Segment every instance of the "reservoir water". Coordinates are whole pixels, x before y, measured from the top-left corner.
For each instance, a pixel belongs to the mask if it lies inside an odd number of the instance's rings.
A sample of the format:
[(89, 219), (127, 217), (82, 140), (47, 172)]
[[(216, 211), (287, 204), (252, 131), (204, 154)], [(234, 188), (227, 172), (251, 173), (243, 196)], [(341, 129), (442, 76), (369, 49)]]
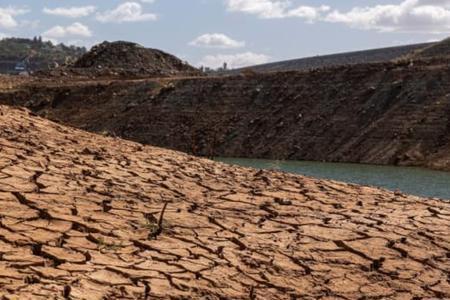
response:
[(445, 199), (450, 199), (450, 172), (445, 172), (413, 167), (382, 166), (358, 164), (336, 163), (309, 162), (303, 161), (280, 161), (256, 159), (218, 158), (215, 160), (230, 164), (261, 169), (273, 169), (318, 178), (335, 180), (363, 185), (373, 186), (395, 191), (398, 190), (407, 194), (428, 197), (435, 197)]

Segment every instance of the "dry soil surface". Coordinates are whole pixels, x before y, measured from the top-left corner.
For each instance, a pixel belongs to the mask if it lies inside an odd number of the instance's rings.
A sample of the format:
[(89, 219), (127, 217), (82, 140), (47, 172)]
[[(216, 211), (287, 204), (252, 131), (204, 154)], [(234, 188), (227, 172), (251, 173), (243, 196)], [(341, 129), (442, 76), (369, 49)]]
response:
[[(88, 133), (55, 124), (24, 111), (0, 106), (0, 299), (336, 299), (450, 299), (450, 203), (433, 199), (424, 199), (376, 189), (273, 172), (235, 167), (170, 151)], [(161, 220), (160, 215), (166, 202), (168, 204)]]

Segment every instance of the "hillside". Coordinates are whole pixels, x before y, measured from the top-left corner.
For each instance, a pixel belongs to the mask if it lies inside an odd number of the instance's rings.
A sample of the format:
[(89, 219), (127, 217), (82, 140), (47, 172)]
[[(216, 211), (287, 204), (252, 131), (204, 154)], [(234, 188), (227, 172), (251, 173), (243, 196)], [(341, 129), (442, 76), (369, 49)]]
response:
[(290, 72), (211, 78), (99, 81), (36, 82), (1, 94), (0, 103), (27, 106), (39, 115), (87, 130), (204, 156), (282, 159), (420, 166), (450, 171), (450, 73), (447, 60), (439, 59), (435, 61), (416, 61), (414, 65), (399, 63), (367, 64), (331, 68), (310, 72)]
[(15, 67), (20, 63), (25, 63), (28, 70), (33, 71), (44, 70), (56, 63), (61, 65), (68, 61), (74, 60), (76, 59), (86, 52), (86, 49), (73, 46), (65, 46), (64, 44), (54, 45), (50, 42), (44, 42), (37, 38), (33, 39), (15, 38), (6, 38), (1, 40), (0, 41), (0, 73), (8, 74), (20, 72)]
[(435, 43), (421, 43), (423, 44), (418, 44), (367, 50), (343, 53), (310, 57), (290, 60), (271, 63), (261, 65), (251, 66), (243, 69), (231, 70), (230, 73), (237, 73), (246, 69), (250, 69), (256, 72), (296, 71), (300, 71), (337, 66), (351, 65), (371, 63), (382, 62), (388, 62), (397, 59), (433, 45)]
[(447, 38), (440, 42), (436, 43), (433, 44), (419, 51), (415, 54), (414, 58), (422, 58), (441, 57), (450, 56), (450, 38)]
[(450, 247), (449, 230), (450, 202), (418, 198), (376, 189), (273, 172), (239, 168), (192, 157), (184, 154), (91, 134), (52, 123), (23, 111), (0, 106), (0, 142), (2, 154), (0, 161), (0, 298), (5, 299), (260, 299), (335, 299), (388, 299), (449, 298)]

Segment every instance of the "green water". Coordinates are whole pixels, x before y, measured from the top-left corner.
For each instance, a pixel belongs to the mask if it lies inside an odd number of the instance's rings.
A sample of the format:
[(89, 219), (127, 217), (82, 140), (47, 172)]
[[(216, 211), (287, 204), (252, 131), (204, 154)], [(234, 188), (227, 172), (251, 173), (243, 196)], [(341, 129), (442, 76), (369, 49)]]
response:
[(260, 169), (272, 169), (319, 178), (336, 180), (346, 182), (364, 185), (379, 187), (394, 191), (398, 190), (408, 194), (426, 197), (433, 197), (444, 199), (450, 199), (450, 172), (435, 171), (421, 168), (409, 167), (380, 166), (359, 164), (333, 163), (312, 162), (298, 161), (280, 161), (252, 159), (219, 158), (215, 160), (225, 163)]

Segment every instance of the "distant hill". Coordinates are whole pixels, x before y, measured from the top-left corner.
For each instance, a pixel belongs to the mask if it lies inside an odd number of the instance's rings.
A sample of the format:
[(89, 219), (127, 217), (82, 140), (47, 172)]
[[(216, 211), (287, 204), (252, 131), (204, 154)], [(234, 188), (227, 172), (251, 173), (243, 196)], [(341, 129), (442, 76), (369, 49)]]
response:
[(450, 54), (450, 38), (446, 38), (448, 39), (445, 39), (440, 42), (432, 44), (418, 51), (417, 52), (414, 56), (416, 58), (427, 58), (439, 56), (443, 57), (444, 56), (449, 56)]
[(319, 56), (283, 61), (253, 66), (245, 68), (232, 70), (230, 73), (240, 72), (245, 69), (250, 69), (256, 72), (289, 71), (303, 71), (318, 68), (363, 63), (386, 62), (405, 56), (419, 50), (435, 45), (437, 43), (424, 43), (420, 44), (401, 46), (359, 51)]
[(85, 47), (68, 46), (61, 44), (55, 45), (49, 41), (42, 41), (41, 38), (35, 37), (34, 39), (16, 38), (8, 38), (0, 40), (0, 73), (6, 74), (19, 73), (23, 71), (34, 71), (47, 69), (49, 66), (57, 64), (61, 65), (69, 61), (74, 61), (87, 51)]

